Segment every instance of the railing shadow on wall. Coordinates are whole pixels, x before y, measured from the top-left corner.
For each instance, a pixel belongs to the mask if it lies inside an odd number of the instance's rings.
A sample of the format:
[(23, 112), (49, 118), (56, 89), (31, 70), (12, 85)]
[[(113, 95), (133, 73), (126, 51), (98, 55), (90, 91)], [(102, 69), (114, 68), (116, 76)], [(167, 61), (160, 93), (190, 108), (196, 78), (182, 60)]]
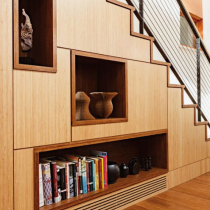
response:
[[(142, 33), (145, 31), (148, 35), (154, 37), (155, 39), (154, 43), (165, 61), (171, 63), (171, 69), (181, 85), (186, 85), (185, 91), (194, 104), (198, 104), (197, 117), (197, 121), (206, 121), (210, 122), (210, 110), (209, 106), (210, 102), (210, 84), (208, 80), (210, 77), (210, 56), (200, 35), (194, 23), (181, 0), (126, 0), (127, 4), (135, 7), (136, 9), (134, 13), (139, 22), (139, 32)], [(209, 128), (210, 124), (208, 124)]]

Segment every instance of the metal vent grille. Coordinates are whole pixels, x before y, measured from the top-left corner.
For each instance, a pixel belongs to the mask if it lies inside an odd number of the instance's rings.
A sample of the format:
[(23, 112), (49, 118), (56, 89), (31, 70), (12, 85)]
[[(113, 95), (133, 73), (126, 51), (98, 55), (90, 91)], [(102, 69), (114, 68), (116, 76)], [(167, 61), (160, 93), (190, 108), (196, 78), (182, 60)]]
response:
[(98, 199), (96, 199), (90, 202), (85, 203), (74, 207), (70, 209), (74, 210), (115, 210), (122, 209), (130, 204), (132, 204), (137, 201), (139, 202), (153, 195), (154, 194), (158, 194), (158, 192), (162, 192), (167, 189), (167, 177), (166, 175), (140, 184), (135, 185), (132, 187), (126, 188), (117, 192), (111, 194), (107, 196), (104, 196)]

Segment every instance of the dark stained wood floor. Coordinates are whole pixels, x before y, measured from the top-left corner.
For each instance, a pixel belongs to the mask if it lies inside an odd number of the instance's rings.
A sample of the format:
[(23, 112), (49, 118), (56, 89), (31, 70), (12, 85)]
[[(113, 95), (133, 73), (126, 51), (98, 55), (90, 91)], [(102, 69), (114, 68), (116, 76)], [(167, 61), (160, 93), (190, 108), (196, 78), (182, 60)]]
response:
[(210, 173), (206, 174), (185, 183), (169, 190), (168, 191), (153, 197), (149, 199), (132, 206), (128, 208), (125, 209), (128, 210), (210, 210)]

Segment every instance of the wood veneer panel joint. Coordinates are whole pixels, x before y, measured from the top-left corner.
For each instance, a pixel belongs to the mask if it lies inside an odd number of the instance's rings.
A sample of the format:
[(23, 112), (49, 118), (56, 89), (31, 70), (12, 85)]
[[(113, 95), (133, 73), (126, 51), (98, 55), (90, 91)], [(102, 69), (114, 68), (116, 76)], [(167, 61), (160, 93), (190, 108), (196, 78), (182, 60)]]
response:
[(101, 138), (87, 140), (70, 142), (71, 143), (66, 143), (51, 145), (42, 146), (36, 147), (34, 148), (34, 152), (37, 153), (43, 152), (56, 150), (60, 149), (64, 149), (76, 147), (89, 145), (92, 144), (106, 143), (107, 142), (118, 141), (122, 140), (135, 138), (142, 137), (157, 135), (162, 134), (167, 134), (168, 132), (167, 128), (162, 130), (151, 131), (138, 133), (122, 135), (109, 137)]

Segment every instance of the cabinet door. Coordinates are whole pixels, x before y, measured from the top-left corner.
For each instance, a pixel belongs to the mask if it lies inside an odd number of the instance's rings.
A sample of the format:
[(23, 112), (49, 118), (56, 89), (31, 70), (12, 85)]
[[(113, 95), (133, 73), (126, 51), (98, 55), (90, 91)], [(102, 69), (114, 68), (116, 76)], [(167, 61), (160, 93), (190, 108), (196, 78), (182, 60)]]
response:
[(15, 210), (30, 210), (34, 209), (34, 166), (33, 149), (25, 149), (23, 150), (16, 150), (14, 153), (14, 198)]
[(70, 119), (71, 115), (70, 106), (70, 50), (58, 49), (58, 68), (57, 73), (48, 73), (14, 70), (14, 131), (15, 149), (59, 143), (70, 142), (71, 126)]

